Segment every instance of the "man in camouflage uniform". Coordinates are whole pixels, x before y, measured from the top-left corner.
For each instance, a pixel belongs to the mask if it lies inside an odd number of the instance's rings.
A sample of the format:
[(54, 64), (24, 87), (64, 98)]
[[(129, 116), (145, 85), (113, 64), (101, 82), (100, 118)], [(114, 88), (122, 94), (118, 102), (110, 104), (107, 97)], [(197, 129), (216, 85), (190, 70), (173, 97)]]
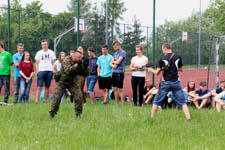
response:
[(79, 117), (81, 115), (82, 111), (82, 93), (81, 89), (78, 84), (75, 77), (78, 72), (83, 70), (80, 70), (80, 63), (82, 56), (80, 52), (76, 51), (72, 56), (66, 56), (62, 63), (61, 70), (55, 74), (55, 79), (57, 80), (55, 89), (54, 90), (54, 99), (51, 106), (51, 110), (49, 112), (52, 119), (54, 116), (58, 111), (61, 99), (62, 95), (63, 96), (65, 89), (68, 89), (71, 94), (72, 94), (74, 101), (75, 107), (74, 105), (76, 116), (77, 117)]

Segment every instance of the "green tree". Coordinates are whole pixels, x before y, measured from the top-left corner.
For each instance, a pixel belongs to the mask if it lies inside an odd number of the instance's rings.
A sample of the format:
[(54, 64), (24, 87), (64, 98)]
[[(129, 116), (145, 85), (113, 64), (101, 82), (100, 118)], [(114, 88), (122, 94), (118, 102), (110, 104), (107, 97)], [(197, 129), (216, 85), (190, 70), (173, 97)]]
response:
[[(89, 11), (91, 8), (91, 4), (89, 0), (79, 0), (80, 4), (80, 17), (85, 19), (89, 17), (87, 16), (91, 13)], [(74, 16), (77, 16), (77, 0), (70, 0), (70, 2), (68, 6), (67, 7), (70, 13), (74, 14)]]
[[(130, 60), (135, 54), (136, 56), (135, 49), (136, 45), (141, 44), (145, 39), (142, 35), (141, 25), (139, 20), (135, 17), (134, 16), (134, 21), (132, 26), (127, 26), (127, 28), (125, 28), (129, 31), (125, 33), (124, 33), (123, 37), (122, 44), (123, 49), (125, 49), (127, 54), (127, 60)], [(131, 62), (127, 61), (127, 64)]]

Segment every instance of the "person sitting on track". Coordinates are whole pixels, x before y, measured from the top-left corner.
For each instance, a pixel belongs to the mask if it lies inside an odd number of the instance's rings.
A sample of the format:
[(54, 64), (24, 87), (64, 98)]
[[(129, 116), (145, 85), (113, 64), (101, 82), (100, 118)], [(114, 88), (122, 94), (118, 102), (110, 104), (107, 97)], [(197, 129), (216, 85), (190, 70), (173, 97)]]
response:
[(194, 97), (193, 103), (194, 103), (197, 109), (202, 109), (204, 106), (209, 107), (211, 104), (212, 94), (211, 90), (207, 88), (207, 83), (205, 81), (201, 81), (203, 82), (200, 82), (200, 88), (196, 90), (194, 94), (188, 94), (193, 97)]
[(192, 105), (194, 99), (193, 95), (192, 97), (191, 95), (195, 94), (195, 82), (191, 80), (189, 82), (188, 80), (187, 86), (182, 90), (186, 91), (187, 95), (188, 95), (188, 99), (187, 103), (188, 105)]
[(225, 91), (222, 92), (216, 95), (214, 99), (216, 104), (216, 108), (219, 113), (223, 107), (224, 110), (225, 108)]
[(144, 91), (146, 91), (144, 95), (144, 104), (147, 104), (152, 102), (155, 95), (157, 94), (158, 90), (155, 85), (149, 85), (151, 86), (146, 86)]
[(213, 98), (212, 99), (212, 104), (214, 108), (215, 106), (215, 102), (216, 104), (215, 100), (215, 96), (219, 94), (224, 91), (225, 91), (225, 80), (221, 80), (223, 81), (220, 81), (219, 87), (216, 87), (213, 91), (212, 89), (212, 94)]

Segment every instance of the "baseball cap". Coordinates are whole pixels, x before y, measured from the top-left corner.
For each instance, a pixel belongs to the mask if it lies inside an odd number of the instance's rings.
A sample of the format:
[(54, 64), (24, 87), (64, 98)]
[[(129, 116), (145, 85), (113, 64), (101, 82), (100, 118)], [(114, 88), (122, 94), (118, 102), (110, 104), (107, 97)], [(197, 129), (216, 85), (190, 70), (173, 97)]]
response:
[(204, 81), (202, 81), (201, 83), (200, 81), (200, 86), (204, 87), (205, 86), (208, 84)]

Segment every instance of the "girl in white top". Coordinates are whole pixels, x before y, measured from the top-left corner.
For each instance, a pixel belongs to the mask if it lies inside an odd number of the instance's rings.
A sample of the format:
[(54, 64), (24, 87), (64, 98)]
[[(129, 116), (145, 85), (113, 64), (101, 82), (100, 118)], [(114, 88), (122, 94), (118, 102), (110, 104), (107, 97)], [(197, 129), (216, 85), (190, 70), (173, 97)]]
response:
[(54, 73), (60, 71), (62, 62), (66, 55), (65, 52), (60, 52), (59, 56), (57, 60), (57, 62), (56, 60), (53, 66), (53, 71)]
[[(60, 71), (62, 62), (65, 57), (66, 57), (66, 53), (64, 52), (60, 52), (59, 56), (58, 57), (57, 61), (55, 61), (55, 63), (53, 65), (53, 73), (55, 73), (59, 71)], [(64, 93), (61, 99), (61, 102), (65, 101), (64, 100), (65, 95)]]
[(146, 72), (144, 68), (145, 68), (145, 66), (148, 62), (148, 58), (145, 56), (143, 54), (144, 49), (143, 46), (139, 45), (137, 45), (136, 48), (136, 52), (137, 56), (135, 56), (131, 59), (130, 70), (134, 72), (132, 72), (132, 77), (131, 81), (133, 93), (133, 98), (134, 106), (137, 106), (137, 87), (139, 87), (139, 106), (142, 106), (143, 100), (143, 93), (145, 81)]

